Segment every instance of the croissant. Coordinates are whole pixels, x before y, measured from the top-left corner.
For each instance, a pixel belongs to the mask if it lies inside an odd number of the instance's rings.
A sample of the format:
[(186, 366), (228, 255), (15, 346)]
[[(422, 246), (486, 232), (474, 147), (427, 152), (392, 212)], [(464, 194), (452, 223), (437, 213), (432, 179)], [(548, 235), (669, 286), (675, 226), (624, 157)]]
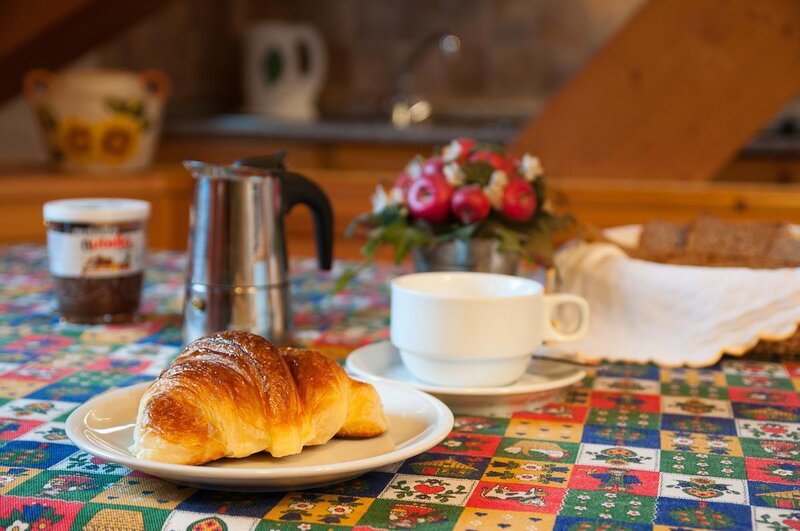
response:
[(178, 464), (197, 465), (225, 457), (243, 457), (262, 451), (281, 457), (299, 453), (304, 446), (324, 444), (336, 435), (347, 437), (374, 437), (386, 431), (387, 423), (379, 396), (371, 385), (350, 379), (339, 364), (313, 350), (295, 349), (279, 349), (262, 337), (250, 333), (228, 331), (198, 339), (189, 345), (151, 385), (141, 399), (134, 431), (133, 452), (138, 458)]

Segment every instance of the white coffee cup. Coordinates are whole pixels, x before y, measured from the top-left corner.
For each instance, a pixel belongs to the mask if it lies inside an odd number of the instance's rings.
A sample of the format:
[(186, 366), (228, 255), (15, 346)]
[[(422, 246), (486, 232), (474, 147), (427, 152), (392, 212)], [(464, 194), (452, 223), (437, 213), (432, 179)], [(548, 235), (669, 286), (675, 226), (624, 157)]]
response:
[[(462, 272), (436, 272), (405, 275), (394, 280), (391, 285), (391, 343), (399, 350), (402, 361), (412, 375), (427, 383), (444, 386), (485, 387), (509, 385), (526, 373), (532, 353), (546, 340), (565, 342), (579, 340), (588, 330), (590, 310), (585, 299), (573, 294), (544, 294), (542, 284), (529, 279), (499, 274)], [(561, 331), (552, 326), (554, 309), (562, 305), (575, 305), (578, 314), (577, 323), (573, 331)]]

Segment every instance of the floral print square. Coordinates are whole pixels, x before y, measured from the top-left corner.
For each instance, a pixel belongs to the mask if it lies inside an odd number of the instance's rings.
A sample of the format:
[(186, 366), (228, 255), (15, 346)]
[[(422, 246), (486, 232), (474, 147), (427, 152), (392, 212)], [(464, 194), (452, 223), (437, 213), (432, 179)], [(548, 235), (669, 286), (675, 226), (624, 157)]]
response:
[(742, 456), (742, 449), (739, 440), (733, 436), (674, 431), (661, 431), (661, 450), (704, 453), (718, 455)]
[(72, 502), (34, 498), (8, 496), (3, 498), (0, 504), (0, 529), (16, 531), (40, 530), (55, 531), (69, 531), (76, 515), (83, 505), (78, 502)]
[(749, 500), (748, 488), (746, 480), (668, 473), (661, 473), (659, 489), (659, 497), (665, 497), (687, 499), (701, 501), (711, 501), (742, 504), (747, 504)]
[(63, 414), (70, 412), (80, 404), (73, 402), (67, 402), (51, 400), (46, 400), (26, 398), (15, 399), (0, 406), (0, 417), (30, 420), (48, 421), (53, 420)]
[(800, 424), (771, 421), (753, 421), (745, 419), (737, 419), (736, 422), (737, 431), (740, 437), (777, 440), (780, 441), (787, 441), (800, 442)]
[(380, 495), (380, 498), (450, 505), (463, 505), (474, 489), (477, 482), (473, 480), (466, 480), (405, 474), (397, 474)]
[(671, 473), (739, 479), (746, 480), (745, 463), (744, 458), (724, 455), (678, 451), (661, 450), (661, 471)]
[(510, 421), (505, 434), (506, 437), (516, 437), (555, 441), (576, 442), (580, 442), (583, 431), (583, 425), (578, 423), (543, 421), (532, 419), (525, 419), (515, 418)]
[(289, 493), (266, 514), (265, 519), (283, 522), (303, 522), (330, 525), (337, 525), (352, 526), (365, 514), (372, 502), (372, 498), (364, 498), (353, 496), (320, 494), (299, 492), (300, 493)]
[(25, 496), (35, 492), (37, 498), (52, 499), (60, 499), (70, 501), (87, 501), (111, 484), (118, 478), (112, 476), (75, 472), (46, 470), (10, 491), (9, 495)]
[(0, 378), (0, 397), (10, 399), (23, 398), (30, 394), (47, 385), (47, 383), (45, 382), (33, 380), (17, 380), (9, 378)]
[(493, 455), (499, 444), (501, 439), (499, 436), (493, 436), (477, 435), (465, 433), (457, 433), (453, 432), (441, 443), (428, 451), (435, 453), (453, 453), (476, 456), (483, 456), (487, 457)]
[(637, 394), (613, 392), (593, 391), (591, 398), (591, 408), (617, 409), (623, 411), (632, 411), (654, 413), (660, 413), (660, 398), (658, 395), (646, 394)]
[(499, 457), (507, 457), (521, 459), (528, 459), (549, 462), (574, 463), (577, 457), (580, 447), (579, 443), (527, 439), (503, 438), (499, 446), (495, 455)]
[[(399, 501), (379, 498), (374, 500), (365, 514), (359, 521), (357, 529), (362, 529), (366, 531), (374, 529), (418, 529), (428, 531), (448, 531), (454, 529), (462, 511), (461, 507), (437, 504), (408, 501)], [(303, 529), (298, 526), (293, 529)], [(270, 526), (263, 529), (271, 529)]]
[(230, 531), (234, 530), (239, 531), (254, 531), (261, 521), (259, 519), (221, 514), (206, 514), (176, 510), (168, 516), (161, 529), (165, 531), (198, 531), (203, 530)]
[(0, 466), (0, 496), (4, 495), (17, 486), (27, 481), (43, 471), (39, 469), (28, 468), (16, 466)]
[(583, 443), (576, 464), (585, 465), (634, 469), (656, 471), (659, 465), (659, 450), (650, 448), (643, 448), (628, 446), (613, 446)]
[(569, 489), (589, 490), (647, 496), (656, 496), (658, 492), (659, 473), (655, 472), (635, 469), (598, 466), (574, 465), (568, 485)]
[(72, 444), (66, 434), (65, 425), (63, 422), (47, 422), (36, 427), (17, 439), (20, 440), (33, 441), (60, 444)]
[(548, 531), (555, 529), (556, 521), (555, 515), (551, 514), (488, 509), (467, 507), (462, 513), (454, 529), (472, 530), (489, 529), (531, 531)]
[(577, 423), (581, 423), (585, 421), (588, 411), (586, 407), (569, 404), (555, 403), (529, 405), (526, 411), (514, 413), (512, 419), (532, 419), (557, 422)]
[(402, 473), (431, 476), (449, 477), (459, 479), (480, 479), (491, 458), (464, 455), (432, 453), (426, 452), (405, 461), (398, 471)]
[(688, 397), (662, 396), (662, 413), (666, 414), (687, 415), (706, 417), (731, 418), (733, 415), (732, 409), (729, 401), (723, 400), (718, 400), (706, 398)]
[(481, 481), (475, 488), (467, 503), (468, 507), (517, 511), (526, 511), (549, 514), (557, 514), (567, 489), (564, 488), (516, 483)]
[(660, 390), (660, 382), (656, 380), (612, 377), (597, 377), (594, 381), (593, 389), (596, 391), (603, 391), (627, 393), (646, 394), (658, 394)]
[(503, 435), (506, 429), (509, 419), (484, 417), (456, 416), (453, 431), (457, 432), (487, 435)]
[(5, 440), (12, 440), (17, 438), (43, 424), (41, 421), (23, 420), (8, 418), (0, 418), (0, 441)]
[(115, 476), (115, 482), (91, 500), (98, 503), (143, 506), (161, 509), (173, 509), (185, 499), (194, 493), (196, 489), (171, 484), (153, 477), (137, 473), (120, 478)]
[(757, 389), (732, 387), (728, 389), (731, 402), (743, 402), (772, 405), (777, 404), (794, 407), (800, 407), (800, 394), (794, 391), (767, 389)]
[(113, 506), (86, 502), (76, 516), (71, 529), (85, 531), (123, 531), (146, 531), (152, 529), (161, 529), (170, 512), (165, 510), (159, 510), (147, 507), (119, 506)]
[(623, 522), (647, 524), (652, 522), (655, 512), (656, 501), (655, 497), (634, 495), (624, 493), (571, 489), (564, 500), (563, 506), (560, 515), (584, 518), (596, 518), (602, 521), (614, 520)]
[(96, 473), (121, 476), (129, 473), (130, 469), (118, 464), (91, 455), (79, 450), (51, 467), (51, 470), (57, 470)]
[(495, 458), (489, 463), (483, 476), (483, 480), (496, 482), (530, 484), (534, 485), (566, 487), (573, 465), (535, 461)]
[(592, 409), (586, 421), (587, 424), (645, 429), (659, 429), (660, 425), (660, 414), (634, 411), (621, 411), (614, 409)]
[(777, 508), (753, 507), (752, 514), (752, 529), (759, 531), (792, 531), (800, 528), (800, 510), (788, 508)]
[(746, 458), (745, 464), (748, 480), (776, 483), (795, 484), (800, 485), (800, 462), (750, 458)]

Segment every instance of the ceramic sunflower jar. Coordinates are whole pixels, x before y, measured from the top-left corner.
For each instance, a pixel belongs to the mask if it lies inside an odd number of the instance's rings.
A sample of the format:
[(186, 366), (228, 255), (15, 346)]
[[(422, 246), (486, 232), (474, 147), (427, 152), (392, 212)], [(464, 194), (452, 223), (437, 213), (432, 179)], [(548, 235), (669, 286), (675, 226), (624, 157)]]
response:
[(24, 82), (24, 93), (37, 117), (45, 144), (54, 163), (64, 170), (98, 172), (142, 169), (152, 162), (160, 132), (165, 102), (169, 94), (170, 84), (166, 74), (158, 70), (148, 70), (140, 73), (121, 70), (93, 69), (77, 69), (56, 73), (43, 70), (33, 70), (26, 75)]

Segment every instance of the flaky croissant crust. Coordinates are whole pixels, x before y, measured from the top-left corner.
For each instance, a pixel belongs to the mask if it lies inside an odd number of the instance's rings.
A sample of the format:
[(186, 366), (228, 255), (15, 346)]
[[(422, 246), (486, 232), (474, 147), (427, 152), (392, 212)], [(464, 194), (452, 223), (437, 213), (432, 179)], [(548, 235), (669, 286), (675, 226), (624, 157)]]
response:
[(315, 351), (300, 349), (279, 349), (260, 336), (244, 332), (229, 331), (204, 337), (190, 344), (156, 380), (142, 397), (135, 427), (133, 452), (139, 458), (179, 464), (201, 464), (224, 457), (244, 457), (264, 450), (277, 457), (299, 453), (305, 445), (325, 444), (335, 435), (351, 437), (373, 437), (386, 431), (387, 424), (379, 397), (371, 385), (350, 379), (340, 365)]

